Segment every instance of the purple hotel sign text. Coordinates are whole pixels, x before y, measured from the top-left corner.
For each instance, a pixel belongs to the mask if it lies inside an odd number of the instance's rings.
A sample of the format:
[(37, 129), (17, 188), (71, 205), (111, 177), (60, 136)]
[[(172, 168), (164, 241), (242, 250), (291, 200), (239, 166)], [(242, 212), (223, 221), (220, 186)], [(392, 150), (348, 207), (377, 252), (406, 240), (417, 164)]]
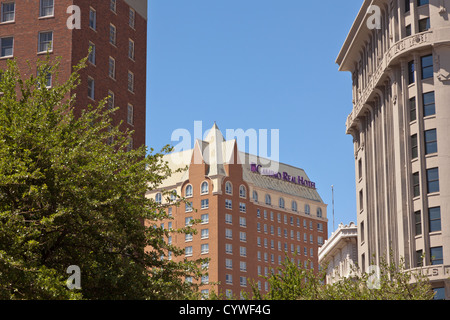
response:
[(275, 178), (293, 183), (304, 186), (309, 188), (316, 189), (316, 185), (315, 182), (307, 181), (309, 180), (304, 180), (303, 177), (297, 176), (299, 177), (292, 176), (290, 175), (286, 172), (280, 173), (282, 172), (275, 172), (271, 170), (265, 169), (260, 165), (255, 164), (251, 164), (251, 171), (255, 173), (259, 173), (259, 174)]

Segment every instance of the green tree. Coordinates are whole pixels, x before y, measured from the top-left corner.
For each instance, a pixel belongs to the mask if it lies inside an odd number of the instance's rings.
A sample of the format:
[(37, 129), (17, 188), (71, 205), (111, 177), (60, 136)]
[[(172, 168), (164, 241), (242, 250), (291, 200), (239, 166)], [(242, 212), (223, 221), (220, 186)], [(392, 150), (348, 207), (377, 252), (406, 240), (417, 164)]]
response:
[(419, 271), (414, 272), (406, 270), (403, 258), (398, 263), (394, 262), (388, 263), (384, 258), (380, 263), (379, 268), (367, 273), (363, 273), (354, 266), (351, 277), (343, 277), (337, 276), (338, 281), (332, 284), (325, 284), (326, 266), (318, 273), (307, 267), (298, 266), (287, 257), (280, 267), (264, 279), (269, 283), (270, 288), (268, 294), (262, 295), (254, 281), (252, 285), (252, 296), (248, 295), (247, 298), (259, 300), (265, 299), (270, 300), (431, 300), (434, 295), (428, 278)]
[[(167, 146), (159, 153), (147, 152), (146, 146), (130, 151), (128, 145), (132, 132), (121, 132), (120, 126), (112, 126), (111, 115), (116, 110), (108, 110), (105, 99), (96, 106), (87, 106), (80, 117), (75, 117), (72, 112), (76, 97), (71, 93), (80, 83), (79, 71), (86, 65), (83, 59), (66, 82), (57, 84), (59, 62), (47, 59), (38, 63), (38, 77), (30, 76), (24, 79), (14, 61), (9, 61), (7, 69), (1, 72), (0, 93), (0, 299), (175, 299), (195, 297), (196, 287), (183, 281), (184, 276), (199, 278), (201, 274), (198, 261), (176, 261), (160, 258), (170, 251), (175, 256), (181, 255), (181, 250), (168, 244), (164, 239), (168, 231), (160, 227), (160, 221), (168, 218), (164, 208), (144, 196), (147, 192), (158, 187), (172, 172), (161, 157), (172, 150)], [(77, 265), (81, 271), (81, 290), (70, 290), (66, 287), (67, 267)], [(49, 72), (54, 79), (52, 88), (43, 85)], [(37, 66), (29, 66), (29, 75)], [(194, 232), (182, 229), (175, 232)]]

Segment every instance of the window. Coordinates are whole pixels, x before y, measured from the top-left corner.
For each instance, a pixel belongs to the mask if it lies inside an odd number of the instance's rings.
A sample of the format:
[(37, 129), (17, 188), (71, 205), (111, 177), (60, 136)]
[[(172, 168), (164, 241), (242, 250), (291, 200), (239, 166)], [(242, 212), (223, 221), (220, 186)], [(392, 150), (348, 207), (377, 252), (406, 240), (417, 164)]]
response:
[(202, 214), (201, 217), (201, 224), (208, 224), (209, 222), (209, 214)]
[(421, 57), (422, 77), (422, 79), (426, 79), (433, 78), (434, 74), (433, 67), (433, 57), (432, 55), (428, 55), (428, 56)]
[(255, 191), (253, 191), (253, 198), (254, 202), (258, 202), (258, 193)]
[(411, 155), (412, 159), (416, 159), (418, 156), (418, 143), (417, 134), (415, 134), (411, 136)]
[(441, 212), (440, 207), (435, 207), (433, 208), (429, 208), (429, 232), (432, 232), (441, 231)]
[(130, 39), (129, 40), (128, 57), (132, 60), (136, 59), (135, 58), (135, 50), (134, 41)]
[(185, 205), (185, 212), (192, 212), (193, 210), (192, 202), (186, 202)]
[(206, 181), (202, 183), (201, 186), (201, 194), (208, 194), (209, 190), (209, 186), (208, 181), (207, 183)]
[[(51, 72), (47, 71), (49, 70), (44, 70), (45, 75), (46, 75), (44, 84), (46, 88), (50, 88), (52, 85), (52, 76)], [(39, 68), (37, 72), (37, 77), (41, 76), (40, 75)]]
[(130, 7), (129, 14), (129, 26), (134, 29), (135, 27), (135, 10), (131, 8)]
[(239, 204), (239, 209), (241, 213), (246, 213), (246, 204), (241, 202)]
[(414, 213), (415, 227), (415, 235), (417, 236), (422, 234), (422, 226), (421, 215), (421, 211), (417, 211)]
[(419, 20), (419, 32), (424, 32), (430, 29), (430, 18), (426, 18)]
[(134, 145), (134, 139), (131, 137), (128, 138), (127, 152), (129, 152), (133, 149)]
[(271, 205), (271, 196), (267, 194), (265, 197), (265, 201), (266, 205)]
[[(247, 240), (247, 236), (246, 232), (240, 232), (240, 242), (246, 242)], [(267, 240), (266, 238), (265, 240)]]
[(413, 184), (413, 196), (416, 197), (420, 196), (420, 177), (418, 172), (417, 172), (415, 173), (414, 173), (412, 178)]
[(297, 212), (298, 210), (298, 206), (296, 201), (292, 201), (291, 207), (292, 209), (292, 211)]
[(417, 250), (416, 253), (416, 267), (422, 267), (423, 265), (423, 250)]
[(157, 193), (155, 197), (155, 201), (157, 204), (161, 204), (162, 198), (162, 197), (161, 193)]
[(228, 209), (232, 209), (232, 200), (228, 199), (225, 199), (225, 208)]
[(424, 117), (425, 117), (436, 114), (435, 113), (435, 96), (434, 92), (423, 93), (423, 101), (424, 113)]
[(230, 274), (226, 274), (226, 284), (233, 284), (232, 275)]
[(246, 228), (247, 227), (246, 218), (244, 217), (240, 217), (239, 219), (239, 223), (240, 227)]
[(414, 61), (410, 61), (408, 64), (408, 83), (409, 85), (414, 83), (415, 81), (415, 66)]
[(225, 265), (226, 269), (230, 269), (231, 270), (233, 269), (232, 264), (232, 259), (225, 259)]
[(43, 52), (52, 51), (53, 47), (53, 43), (52, 45), (53, 39), (53, 32), (51, 31), (47, 32), (39, 32), (39, 43), (38, 52)]
[(232, 195), (232, 186), (231, 182), (226, 182), (225, 187), (225, 193), (229, 195)]
[(192, 256), (193, 254), (193, 247), (191, 246), (187, 247), (185, 249), (185, 256), (188, 257)]
[(192, 197), (193, 195), (193, 189), (192, 185), (187, 185), (189, 186), (186, 186), (185, 192), (185, 196), (188, 197)]
[(436, 129), (431, 129), (433, 130), (429, 130), (425, 131), (425, 154), (430, 154), (437, 153), (437, 134)]
[(431, 265), (438, 265), (443, 264), (443, 246), (439, 247), (430, 248)]
[(439, 172), (438, 168), (427, 169), (427, 187), (428, 193), (440, 192), (439, 191)]
[(185, 227), (190, 227), (192, 226), (192, 222), (193, 218), (191, 217), (186, 217), (185, 220)]
[(415, 121), (417, 119), (416, 102), (416, 98), (414, 97), (409, 100), (410, 116), (410, 122)]
[(111, 57), (109, 57), (108, 74), (110, 78), (115, 79), (115, 59)]
[(363, 175), (362, 169), (363, 171), (362, 166), (362, 159), (359, 159), (358, 162), (358, 173), (359, 179), (362, 179), (362, 173)]
[(116, 45), (116, 27), (112, 24), (110, 24), (110, 32), (109, 41), (112, 45)]
[(15, 19), (15, 4), (14, 2), (10, 2), (8, 3), (2, 3), (1, 10), (2, 10), (1, 15), (1, 22), (5, 22), (14, 21)]
[(247, 278), (242, 276), (240, 276), (240, 286), (242, 287), (246, 287), (247, 285)]
[(89, 17), (89, 27), (94, 30), (96, 30), (96, 11), (92, 8), (90, 8)]
[(93, 100), (95, 100), (95, 82), (93, 78), (89, 77), (88, 78), (88, 83), (87, 81), (88, 87), (88, 97)]
[(359, 193), (359, 205), (360, 205), (359, 209), (361, 212), (364, 208), (364, 203), (363, 190), (360, 190)]
[(209, 208), (209, 199), (202, 199), (201, 202), (201, 209), (205, 209)]
[(40, 15), (38, 16), (42, 17), (53, 16), (54, 14), (54, 1), (52, 0), (40, 0)]
[(245, 186), (241, 185), (239, 189), (239, 196), (242, 198), (246, 198), (246, 190)]
[(115, 0), (110, 0), (110, 10), (115, 13), (116, 13), (117, 5), (117, 1)]
[(128, 71), (128, 89), (130, 92), (134, 92), (134, 73), (133, 73), (130, 71)]
[(0, 38), (0, 57), (6, 57), (13, 56), (13, 48), (14, 38), (12, 37), (3, 37), (5, 38)]
[(127, 123), (130, 125), (134, 125), (134, 109), (133, 105), (129, 104), (128, 103), (127, 110)]
[(310, 207), (307, 203), (305, 206), (305, 214), (310, 215)]
[(322, 210), (323, 209), (319, 208), (317, 210), (317, 217), (322, 218)]
[(362, 222), (360, 223), (360, 227), (361, 241), (362, 243), (365, 242), (365, 233), (364, 222)]
[(90, 42), (89, 47), (90, 51), (89, 53), (88, 60), (91, 64), (95, 65), (96, 63), (96, 47), (94, 43)]
[(232, 215), (230, 214), (225, 214), (225, 222), (226, 224), (230, 224), (231, 226), (232, 222)]
[(417, 6), (420, 6), (429, 4), (429, 0), (417, 0)]
[(285, 202), (284, 198), (279, 198), (279, 207), (283, 209), (285, 208)]
[(242, 247), (241, 245), (240, 250), (240, 256), (242, 257), (246, 257), (247, 255), (247, 249), (246, 247)]
[(233, 234), (232, 229), (226, 229), (225, 232), (225, 238), (231, 240), (232, 240), (233, 236)]
[(407, 37), (412, 35), (412, 29), (411, 24), (410, 24), (406, 26), (405, 29), (405, 36)]
[(405, 13), (410, 12), (410, 0), (405, 0)]
[(209, 252), (209, 244), (202, 244), (201, 247), (201, 254), (208, 254)]
[(240, 264), (240, 271), (243, 272), (247, 272), (247, 263), (243, 261), (241, 261)]

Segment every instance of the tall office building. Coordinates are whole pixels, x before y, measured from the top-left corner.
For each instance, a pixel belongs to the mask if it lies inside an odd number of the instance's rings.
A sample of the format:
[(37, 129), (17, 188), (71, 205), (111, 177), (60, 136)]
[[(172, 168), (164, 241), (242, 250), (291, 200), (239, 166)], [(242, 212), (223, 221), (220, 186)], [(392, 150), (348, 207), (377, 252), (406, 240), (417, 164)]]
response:
[(391, 250), (396, 261), (403, 257), (408, 269), (421, 268), (429, 276), (438, 298), (450, 297), (450, 169), (450, 0), (393, 0), (367, 1), (363, 5), (336, 60), (341, 70), (351, 72), (353, 81), (353, 109), (346, 122), (347, 134), (353, 135), (356, 175), (358, 238), (358, 262), (364, 272), (371, 264), (378, 264), (383, 256), (388, 258)]
[[(263, 294), (267, 293), (269, 286), (263, 277), (278, 270), (286, 256), (303, 267), (318, 270), (318, 249), (327, 238), (327, 230), (326, 205), (322, 200), (313, 182), (309, 179), (304, 170), (239, 151), (236, 140), (226, 140), (215, 124), (203, 141), (197, 140), (193, 149), (166, 155), (164, 159), (173, 170), (189, 167), (186, 171), (175, 173), (163, 182), (159, 189), (147, 194), (158, 203), (168, 206), (167, 211), (171, 218), (156, 227), (177, 230), (186, 227), (194, 219), (202, 222), (194, 226), (198, 232), (192, 235), (181, 235), (174, 232), (167, 240), (177, 247), (185, 250), (184, 258), (191, 259), (210, 258), (207, 268), (208, 275), (202, 278), (201, 290), (205, 294), (212, 291), (232, 297), (239, 297), (242, 291), (251, 292), (250, 280), (254, 280)], [(176, 206), (170, 203), (163, 191), (174, 192), (190, 201), (186, 205)], [(264, 169), (268, 163), (270, 167), (277, 168), (277, 172)], [(169, 254), (165, 257), (169, 259), (175, 258)]]
[[(61, 64), (59, 82), (66, 81), (73, 70), (72, 67), (88, 54), (89, 46), (92, 50), (86, 68), (81, 71), (81, 84), (73, 93), (77, 96), (74, 112), (76, 116), (89, 104), (94, 104), (109, 96), (108, 105), (121, 108), (113, 115), (113, 124), (116, 125), (123, 120), (122, 130), (130, 129), (135, 131), (132, 143), (135, 147), (145, 144), (146, 64), (147, 0), (5, 0), (0, 2), (1, 7), (0, 26), (0, 70), (6, 68), (7, 60), (15, 58), (22, 74), (36, 73), (36, 70), (29, 70), (28, 60), (33, 67), (38, 59), (44, 60), (48, 51), (52, 59), (61, 56)], [(46, 86), (52, 86), (56, 80), (49, 78)], [(79, 29), (74, 28), (79, 21)]]

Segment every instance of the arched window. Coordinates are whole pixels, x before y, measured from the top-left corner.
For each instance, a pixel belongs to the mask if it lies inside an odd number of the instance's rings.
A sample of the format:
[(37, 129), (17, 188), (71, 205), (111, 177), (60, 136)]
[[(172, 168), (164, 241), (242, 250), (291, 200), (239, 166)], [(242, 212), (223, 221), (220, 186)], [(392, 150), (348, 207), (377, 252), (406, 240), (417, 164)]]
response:
[(171, 201), (175, 201), (177, 197), (177, 193), (176, 190), (172, 190), (170, 193), (170, 199)]
[(208, 182), (204, 181), (201, 185), (201, 194), (208, 194), (209, 192), (209, 186)]
[(322, 209), (321, 208), (317, 208), (317, 217), (322, 218)]
[(244, 185), (241, 185), (239, 189), (239, 196), (242, 198), (246, 198), (246, 189)]
[(258, 193), (255, 191), (253, 191), (253, 198), (254, 202), (258, 202)]
[(285, 202), (284, 198), (280, 197), (279, 200), (279, 207), (281, 208), (285, 208)]
[(296, 201), (292, 201), (292, 206), (291, 204), (292, 211), (297, 212), (298, 210), (297, 202)]
[(310, 207), (307, 203), (305, 206), (305, 214), (310, 215)]
[(193, 195), (193, 189), (192, 185), (188, 185), (186, 188), (185, 195), (185, 197), (192, 197)]
[(226, 182), (225, 187), (225, 193), (229, 195), (233, 194), (232, 193), (232, 186), (231, 182), (227, 181), (229, 182)]
[(265, 202), (267, 205), (271, 205), (271, 197), (268, 193), (265, 197)]
[(162, 200), (162, 196), (161, 193), (157, 193), (155, 197), (155, 201), (157, 204), (161, 204)]

